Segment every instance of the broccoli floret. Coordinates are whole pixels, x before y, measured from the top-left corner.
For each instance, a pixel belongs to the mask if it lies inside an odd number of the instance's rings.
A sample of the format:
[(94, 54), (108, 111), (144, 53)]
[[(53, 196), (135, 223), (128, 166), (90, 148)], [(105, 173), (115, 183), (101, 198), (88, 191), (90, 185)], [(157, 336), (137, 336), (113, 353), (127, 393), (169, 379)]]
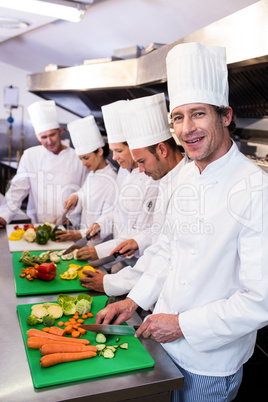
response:
[(29, 316), (26, 320), (27, 324), (30, 325), (36, 325), (42, 322), (43, 320), (39, 318), (32, 314), (32, 315)]
[(46, 326), (53, 326), (55, 323), (55, 318), (51, 316), (47, 315), (49, 316), (45, 316), (43, 319), (43, 324)]

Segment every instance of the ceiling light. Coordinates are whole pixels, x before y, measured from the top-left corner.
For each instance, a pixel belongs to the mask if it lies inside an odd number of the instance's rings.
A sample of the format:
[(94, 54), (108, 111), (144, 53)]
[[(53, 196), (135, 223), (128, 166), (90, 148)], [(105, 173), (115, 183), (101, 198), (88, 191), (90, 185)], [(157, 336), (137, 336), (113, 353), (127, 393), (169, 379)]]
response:
[(30, 25), (28, 22), (22, 21), (16, 18), (6, 17), (0, 17), (0, 28), (7, 29), (25, 29), (29, 27)]
[(73, 1), (61, 0), (0, 0), (0, 7), (2, 7), (19, 11), (27, 12), (60, 19), (62, 19), (73, 22), (79, 22), (82, 18), (86, 12), (87, 6), (78, 2)]

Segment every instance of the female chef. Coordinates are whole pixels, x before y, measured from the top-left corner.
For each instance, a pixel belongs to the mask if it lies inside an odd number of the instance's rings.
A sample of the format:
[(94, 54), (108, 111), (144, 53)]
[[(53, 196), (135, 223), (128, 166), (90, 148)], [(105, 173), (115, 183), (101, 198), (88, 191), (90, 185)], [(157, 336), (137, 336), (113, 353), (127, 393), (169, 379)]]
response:
[[(101, 258), (110, 255), (111, 251), (124, 240), (130, 240), (130, 252), (124, 254), (124, 257), (132, 255), (127, 261), (127, 265), (134, 265), (137, 259), (152, 242), (151, 227), (155, 203), (158, 192), (158, 181), (154, 182), (152, 178), (140, 172), (135, 161), (133, 160), (122, 129), (120, 119), (120, 110), (126, 101), (118, 101), (102, 107), (103, 116), (108, 138), (109, 146), (113, 153), (113, 159), (117, 161), (120, 166), (117, 178), (118, 190), (118, 199), (115, 208), (109, 214), (103, 215), (90, 227), (87, 233), (94, 235), (98, 229), (101, 231), (101, 239), (103, 239), (112, 233), (114, 239), (99, 244), (95, 247), (83, 248), (77, 252), (78, 259), (89, 260)], [(121, 268), (126, 264), (122, 262), (117, 264), (116, 270)], [(134, 257), (133, 252), (137, 250)]]
[[(57, 241), (77, 240), (85, 236), (87, 230), (102, 214), (106, 214), (113, 209), (116, 196), (116, 170), (107, 159), (109, 152), (108, 144), (105, 144), (104, 140), (92, 115), (84, 118), (76, 120), (68, 124), (68, 128), (76, 153), (83, 164), (89, 172), (86, 181), (79, 191), (72, 194), (66, 199), (64, 208), (72, 211), (68, 215), (69, 220), (76, 226), (80, 222), (80, 230), (75, 230), (59, 231), (56, 237)], [(92, 240), (92, 244), (96, 244), (97, 240)]]

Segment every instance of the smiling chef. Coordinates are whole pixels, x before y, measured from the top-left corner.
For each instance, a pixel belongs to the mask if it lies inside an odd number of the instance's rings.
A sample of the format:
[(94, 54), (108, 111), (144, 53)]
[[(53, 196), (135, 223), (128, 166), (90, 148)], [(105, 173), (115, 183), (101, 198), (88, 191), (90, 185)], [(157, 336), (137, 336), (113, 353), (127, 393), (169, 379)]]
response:
[[(136, 332), (136, 336), (152, 337), (164, 347), (184, 376), (184, 389), (173, 392), (173, 401), (196, 402), (217, 402), (234, 400), (242, 379), (243, 364), (253, 355), (257, 330), (267, 325), (268, 297), (268, 207), (268, 176), (262, 169), (243, 155), (231, 139), (232, 111), (228, 104), (228, 73), (224, 48), (205, 46), (198, 43), (186, 43), (175, 46), (167, 55), (167, 72), (171, 114), (175, 133), (187, 154), (193, 161), (183, 166), (178, 177), (179, 184), (171, 199), (163, 231), (157, 240), (158, 251), (148, 268), (125, 300), (109, 305), (96, 315), (96, 323), (108, 323), (116, 316), (115, 324), (121, 323), (130, 317), (139, 305), (146, 310), (155, 302), (154, 312), (144, 321)], [(164, 284), (158, 281), (158, 270), (170, 256), (170, 263)]]
[(57, 115), (56, 106), (54, 101), (39, 101), (32, 104), (27, 108), (37, 137), (41, 145), (32, 147), (24, 151), (19, 164), (17, 172), (11, 183), (10, 187), (6, 194), (5, 199), (0, 208), (0, 227), (3, 227), (12, 220), (13, 216), (17, 213), (25, 197), (29, 195), (27, 209), (26, 213), (33, 223), (55, 222), (62, 213), (65, 199), (71, 194), (79, 189), (84, 182), (87, 172), (77, 157), (75, 151), (64, 143), (61, 139), (63, 132), (62, 126), (59, 125)]

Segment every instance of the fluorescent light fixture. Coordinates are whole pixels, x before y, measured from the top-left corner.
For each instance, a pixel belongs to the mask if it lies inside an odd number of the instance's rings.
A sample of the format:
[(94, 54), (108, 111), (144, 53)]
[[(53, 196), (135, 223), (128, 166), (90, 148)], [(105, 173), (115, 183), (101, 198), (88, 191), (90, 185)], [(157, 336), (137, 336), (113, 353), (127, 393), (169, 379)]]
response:
[(41, 15), (51, 17), (58, 19), (62, 19), (73, 22), (79, 22), (85, 14), (87, 7), (83, 4), (74, 1), (60, 0), (0, 0), (0, 7), (2, 7), (19, 11), (27, 12)]

